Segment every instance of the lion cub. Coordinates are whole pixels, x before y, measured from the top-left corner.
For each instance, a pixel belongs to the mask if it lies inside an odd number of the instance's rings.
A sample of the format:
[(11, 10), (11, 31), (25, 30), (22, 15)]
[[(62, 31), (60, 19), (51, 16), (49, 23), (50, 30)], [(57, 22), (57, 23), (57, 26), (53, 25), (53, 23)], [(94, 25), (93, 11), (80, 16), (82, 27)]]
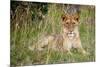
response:
[(79, 20), (79, 15), (77, 14), (70, 15), (68, 14), (64, 14), (64, 16), (63, 14), (61, 18), (62, 20), (62, 24), (61, 22), (62, 26), (62, 30), (63, 30), (62, 34), (58, 34), (45, 36), (39, 39), (36, 45), (34, 47), (34, 44), (31, 48), (30, 46), (30, 49), (34, 49), (37, 48), (35, 49), (42, 51), (40, 50), (45, 50), (43, 49), (47, 46), (49, 49), (57, 51), (66, 51), (70, 53), (71, 53), (70, 50), (72, 48), (76, 48), (81, 52), (84, 54), (86, 53), (81, 44), (81, 42), (79, 32), (79, 23), (80, 25)]

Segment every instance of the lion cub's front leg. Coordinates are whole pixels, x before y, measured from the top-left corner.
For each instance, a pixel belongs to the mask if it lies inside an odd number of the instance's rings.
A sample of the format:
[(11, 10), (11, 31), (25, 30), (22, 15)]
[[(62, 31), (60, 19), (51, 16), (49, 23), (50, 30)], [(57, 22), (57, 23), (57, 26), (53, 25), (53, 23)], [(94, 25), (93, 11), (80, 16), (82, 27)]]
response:
[(79, 50), (77, 51), (80, 52), (85, 55), (86, 53), (87, 55), (87, 53), (82, 46), (80, 38), (77, 38), (74, 42), (73, 47)]
[(68, 52), (68, 54), (72, 55), (71, 51), (70, 51), (72, 47), (72, 44), (66, 37), (63, 42), (63, 50), (67, 52)]

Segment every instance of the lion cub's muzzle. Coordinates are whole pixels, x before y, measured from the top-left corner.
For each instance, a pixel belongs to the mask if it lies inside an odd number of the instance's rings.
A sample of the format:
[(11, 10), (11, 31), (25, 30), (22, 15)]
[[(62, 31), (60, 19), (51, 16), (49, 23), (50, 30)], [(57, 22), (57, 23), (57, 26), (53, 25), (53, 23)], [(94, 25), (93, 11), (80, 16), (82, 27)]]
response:
[(75, 33), (73, 32), (68, 32), (67, 35), (69, 39), (73, 39), (75, 37)]

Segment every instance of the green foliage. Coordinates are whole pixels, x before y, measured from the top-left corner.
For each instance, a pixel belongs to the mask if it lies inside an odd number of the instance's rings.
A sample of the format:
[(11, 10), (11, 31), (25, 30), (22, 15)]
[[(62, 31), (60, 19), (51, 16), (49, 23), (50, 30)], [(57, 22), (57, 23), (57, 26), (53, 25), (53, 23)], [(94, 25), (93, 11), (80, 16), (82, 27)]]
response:
[[(76, 51), (74, 51), (72, 50), (73, 55), (68, 55), (70, 54), (60, 52), (56, 52), (48, 50), (42, 52), (36, 51), (31, 51), (27, 48), (31, 45), (35, 44), (37, 41), (39, 36), (47, 34), (57, 34), (61, 33), (61, 16), (63, 13), (62, 9), (62, 5), (60, 4), (56, 4), (38, 3), (27, 3), (26, 7), (23, 6), (22, 2), (16, 2), (16, 0), (14, 4), (12, 2), (11, 9), (12, 9), (14, 18), (11, 18), (11, 52), (11, 64), (12, 66), (23, 65), (27, 65), (48, 64), (61, 63), (65, 63), (86, 62), (95, 61), (95, 20), (94, 16), (95, 16), (94, 6), (80, 6), (81, 13), (80, 14), (80, 33), (82, 44), (85, 50), (91, 54), (87, 56), (84, 56)], [(19, 4), (19, 5), (16, 4), (20, 3)], [(40, 16), (41, 18), (41, 19), (39, 18)], [(13, 5), (15, 4), (15, 6)], [(13, 9), (14, 7), (14, 11)]]

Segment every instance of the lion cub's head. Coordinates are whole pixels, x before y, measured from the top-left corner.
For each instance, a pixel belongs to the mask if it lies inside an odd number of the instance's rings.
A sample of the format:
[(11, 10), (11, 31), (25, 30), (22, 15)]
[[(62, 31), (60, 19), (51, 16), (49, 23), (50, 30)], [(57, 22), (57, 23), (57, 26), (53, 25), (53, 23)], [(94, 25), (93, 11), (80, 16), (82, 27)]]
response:
[(62, 22), (63, 20), (62, 24), (64, 29), (64, 32), (68, 35), (66, 36), (72, 37), (76, 35), (78, 31), (79, 19), (79, 15), (77, 14), (70, 15), (68, 14), (64, 14), (66, 15), (62, 15)]

